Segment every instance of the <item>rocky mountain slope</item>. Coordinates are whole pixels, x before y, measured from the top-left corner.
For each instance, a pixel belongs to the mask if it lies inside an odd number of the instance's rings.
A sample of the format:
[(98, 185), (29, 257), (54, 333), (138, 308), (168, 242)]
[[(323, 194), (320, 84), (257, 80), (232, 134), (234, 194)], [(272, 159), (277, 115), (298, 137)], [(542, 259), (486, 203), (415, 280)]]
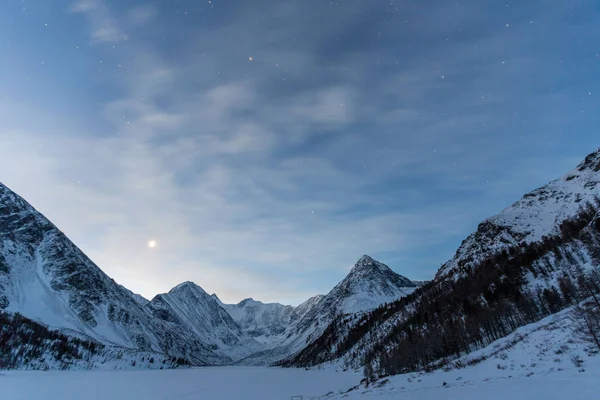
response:
[[(82, 353), (89, 360), (109, 360), (125, 353), (132, 360), (160, 359), (168, 364), (239, 364), (305, 366), (334, 360), (348, 367), (367, 366), (382, 375), (423, 369), (489, 344), (525, 324), (534, 322), (600, 290), (600, 150), (591, 154), (570, 173), (530, 193), (497, 215), (482, 222), (476, 231), (465, 239), (453, 258), (443, 265), (432, 282), (413, 282), (366, 255), (361, 258), (346, 277), (325, 296), (316, 296), (297, 307), (269, 304), (247, 299), (235, 305), (224, 304), (191, 282), (186, 282), (149, 301), (119, 285), (107, 276), (52, 224), (19, 196), (0, 184), (0, 308), (6, 321), (30, 321), (17, 324), (28, 328), (10, 335), (18, 340), (30, 340), (31, 332), (41, 332), (43, 351), (33, 351), (42, 367), (41, 354), (47, 354), (55, 365), (82, 365), (73, 356)], [(62, 353), (71, 359), (70, 364), (58, 363)], [(10, 358), (13, 364), (26, 358)], [(73, 338), (74, 348), (65, 337)]]
[(482, 222), (476, 231), (465, 239), (457, 251), (455, 256), (441, 267), (437, 274), (438, 277), (455, 274), (474, 265), (493, 254), (509, 248), (541, 241), (544, 236), (560, 234), (560, 224), (564, 221), (578, 215), (582, 206), (594, 202), (600, 193), (600, 150), (590, 154), (571, 172), (527, 194), (523, 198), (504, 210), (500, 213)]
[(195, 334), (184, 326), (174, 326), (154, 317), (150, 310), (143, 304), (144, 300), (115, 282), (105, 274), (58, 229), (24, 200), (4, 186), (0, 184), (0, 309), (12, 313), (18, 312), (26, 317), (67, 333), (105, 344), (143, 351), (152, 351), (185, 358), (198, 365), (220, 363), (223, 357), (210, 349), (211, 343), (203, 342), (201, 338), (189, 339)]
[(367, 366), (371, 375), (385, 375), (429, 369), (486, 345), (507, 335), (519, 327), (539, 320), (600, 291), (600, 149), (590, 155), (570, 173), (528, 194), (510, 207), (479, 225), (478, 230), (465, 239), (453, 258), (442, 266), (434, 279), (400, 300), (361, 315), (335, 319), (311, 344), (283, 364), (290, 366), (306, 366), (332, 361), (348, 367)]
[(314, 298), (301, 305), (292, 313), (289, 325), (285, 331), (266, 349), (243, 360), (242, 364), (257, 365), (266, 365), (276, 363), (299, 352), (318, 338), (332, 321), (347, 314), (362, 313), (386, 303), (395, 301), (410, 294), (417, 288), (417, 284), (391, 270), (389, 267), (365, 255), (359, 259), (348, 275), (325, 296)]
[(110, 349), (123, 349), (106, 352), (104, 360), (121, 353), (143, 352), (157, 355), (151, 358), (168, 360), (173, 359), (197, 365), (227, 364), (243, 359), (248, 363), (269, 363), (291, 355), (305, 346), (335, 317), (345, 313), (362, 311), (395, 299), (412, 291), (416, 285), (368, 257), (363, 257), (347, 277), (326, 296), (316, 296), (297, 307), (263, 303), (248, 299), (236, 305), (226, 305), (190, 281), (180, 284), (168, 293), (158, 295), (150, 301), (118, 284), (105, 274), (56, 227), (24, 200), (4, 186), (0, 184), (0, 310), (10, 315), (20, 314), (27, 320), (81, 341), (81, 346), (89, 342)]
[(261, 345), (243, 331), (219, 303), (215, 298), (209, 295), (200, 287), (192, 282), (185, 282), (172, 289), (169, 293), (157, 295), (146, 306), (156, 318), (175, 331), (182, 331), (182, 327), (188, 332), (192, 333), (189, 339), (201, 340), (203, 344), (207, 344), (216, 354), (222, 354), (228, 358), (220, 363), (228, 363), (235, 359), (242, 358), (260, 349)]
[(407, 278), (392, 271), (388, 266), (373, 259), (366, 254), (359, 259), (346, 278), (341, 282), (329, 293), (321, 304), (322, 309), (333, 310), (333, 314), (345, 314), (361, 312), (373, 309), (385, 303), (392, 302), (411, 293), (417, 288), (417, 284)]
[(248, 298), (235, 305), (231, 305), (220, 303), (222, 306), (244, 332), (262, 343), (267, 344), (273, 342), (279, 335), (283, 334), (291, 322), (295, 307), (276, 303), (265, 303)]
[(178, 358), (160, 353), (143, 351), (105, 344), (63, 333), (31, 320), (17, 313), (0, 312), (0, 365), (0, 369), (46, 370), (55, 369), (94, 369), (101, 366), (108, 369), (170, 369), (188, 365), (184, 358)]

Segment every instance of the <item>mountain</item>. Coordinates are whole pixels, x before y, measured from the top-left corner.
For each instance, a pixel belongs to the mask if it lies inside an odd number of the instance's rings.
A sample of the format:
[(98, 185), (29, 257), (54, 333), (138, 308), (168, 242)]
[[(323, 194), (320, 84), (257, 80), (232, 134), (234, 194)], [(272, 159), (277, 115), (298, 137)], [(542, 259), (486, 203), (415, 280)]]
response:
[(375, 308), (385, 303), (391, 302), (409, 294), (416, 289), (417, 284), (407, 278), (392, 271), (388, 266), (377, 261), (365, 255), (359, 259), (346, 278), (336, 286), (326, 297), (322, 303), (322, 307), (332, 311), (336, 314), (344, 314), (360, 312)]
[(27, 318), (18, 313), (13, 313), (0, 312), (0, 369), (9, 369), (41, 370), (92, 369), (102, 365), (106, 368), (119, 370), (124, 369), (156, 369), (175, 368), (188, 365), (185, 359), (173, 357), (163, 353), (148, 352), (100, 343), (94, 340), (82, 338), (53, 329), (45, 325)]
[(291, 319), (297, 321), (305, 319), (307, 314), (311, 313), (314, 308), (316, 308), (321, 301), (326, 296), (322, 295), (317, 295), (310, 298), (295, 308), (292, 314)]
[(331, 290), (328, 294), (323, 297), (289, 328), (298, 336), (308, 335), (309, 340), (324, 329), (332, 320), (341, 315), (364, 312), (378, 307), (383, 304), (395, 301), (410, 294), (416, 289), (417, 285), (405, 277), (394, 272), (387, 266), (364, 254), (357, 262), (346, 277)]
[[(357, 263), (348, 276), (327, 295), (314, 297), (297, 307), (269, 304), (247, 299), (235, 305), (224, 305), (216, 295), (209, 295), (199, 286), (191, 282), (185, 282), (149, 301), (120, 285), (105, 274), (55, 226), (24, 200), (4, 186), (0, 184), (0, 311), (5, 311), (8, 319), (17, 313), (30, 322), (34, 331), (59, 333), (80, 341), (80, 351), (85, 352), (87, 347), (103, 346), (103, 354), (90, 353), (89, 358), (108, 359), (124, 352), (156, 354), (156, 359), (177, 360), (177, 364), (188, 362), (198, 365), (230, 364), (240, 359), (264, 364), (287, 357), (305, 346), (336, 316), (370, 309), (409, 293), (416, 285), (407, 279), (396, 274), (387, 267), (365, 256)], [(44, 346), (55, 346), (49, 340)], [(49, 337), (54, 337), (54, 333), (44, 333)]]
[(348, 368), (364, 366), (368, 376), (382, 376), (438, 368), (460, 356), (481, 348), (513, 332), (519, 327), (539, 320), (600, 292), (600, 149), (590, 155), (571, 172), (530, 193), (497, 215), (482, 222), (476, 231), (464, 240), (453, 258), (441, 266), (433, 281), (421, 285), (410, 294), (383, 307), (358, 315), (335, 319), (304, 349), (282, 363), (287, 366), (308, 366), (334, 361)]
[(0, 183), (0, 310), (11, 313), (19, 313), (28, 318), (68, 334), (112, 346), (120, 346), (124, 348), (165, 353), (178, 357), (184, 357), (199, 365), (219, 363), (222, 357), (210, 350), (209, 344), (199, 339), (187, 340), (194, 335), (183, 327), (175, 327), (155, 318), (142, 299), (115, 282), (105, 274), (55, 226), (24, 200)]
[[(164, 354), (196, 364), (228, 364), (240, 359), (279, 360), (300, 349), (337, 315), (369, 309), (405, 294), (416, 285), (394, 273), (384, 265), (364, 256), (347, 277), (326, 296), (317, 296), (296, 307), (263, 303), (249, 298), (235, 305), (224, 305), (216, 295), (210, 296), (199, 286), (191, 282), (182, 283), (167, 293), (158, 295), (150, 301), (131, 292), (108, 277), (55, 226), (24, 200), (4, 186), (0, 186), (0, 309), (11, 315), (18, 313), (34, 324), (41, 323), (37, 331), (54, 330), (81, 341), (80, 348), (84, 351), (88, 343), (96, 343), (104, 348)], [(105, 354), (120, 354), (116, 351)]]
[(283, 333), (290, 324), (295, 308), (292, 306), (275, 303), (263, 303), (250, 298), (244, 300), (237, 304), (233, 305), (228, 305), (221, 303), (222, 306), (244, 332), (262, 343), (270, 343), (275, 338)]
[(314, 297), (299, 306), (291, 313), (289, 325), (272, 343), (268, 348), (241, 361), (242, 364), (253, 365), (273, 364), (290, 357), (301, 351), (319, 337), (331, 322), (344, 315), (368, 311), (388, 302), (392, 302), (410, 294), (417, 288), (417, 284), (391, 270), (389, 267), (365, 255), (359, 259), (348, 275), (325, 296)]
[(123, 286), (120, 286), (128, 292), (133, 299), (137, 301), (140, 305), (144, 306), (148, 304), (149, 302), (149, 300), (142, 296), (131, 291)]
[(585, 158), (573, 171), (527, 194), (523, 198), (504, 210), (500, 213), (482, 222), (478, 227), (477, 231), (467, 237), (457, 251), (455, 256), (441, 267), (437, 274), (440, 277), (457, 273), (462, 269), (469, 268), (493, 254), (509, 248), (539, 242), (546, 236), (559, 234), (561, 223), (580, 214), (584, 205), (594, 203), (600, 194), (600, 149)]
[(221, 363), (229, 363), (233, 359), (241, 358), (247, 356), (260, 348), (260, 344), (244, 332), (213, 296), (208, 295), (201, 287), (191, 282), (184, 282), (165, 294), (156, 295), (146, 306), (156, 318), (175, 331), (179, 330), (194, 333), (189, 337), (193, 340), (200, 340), (202, 344), (207, 344), (214, 352), (225, 356)]
[(321, 326), (337, 316), (351, 313), (355, 313), (373, 309), (385, 303), (394, 301), (409, 294), (416, 288), (417, 284), (402, 276), (397, 274), (385, 265), (365, 255), (361, 257), (349, 274), (327, 296), (317, 296), (310, 299), (296, 308), (275, 303), (267, 304), (250, 298), (234, 305), (221, 304), (230, 315), (245, 332), (266, 345), (273, 344), (275, 348), (289, 345), (289, 341), (295, 341), (302, 336), (304, 343), (307, 332), (311, 336), (319, 329), (312, 325), (316, 323)]

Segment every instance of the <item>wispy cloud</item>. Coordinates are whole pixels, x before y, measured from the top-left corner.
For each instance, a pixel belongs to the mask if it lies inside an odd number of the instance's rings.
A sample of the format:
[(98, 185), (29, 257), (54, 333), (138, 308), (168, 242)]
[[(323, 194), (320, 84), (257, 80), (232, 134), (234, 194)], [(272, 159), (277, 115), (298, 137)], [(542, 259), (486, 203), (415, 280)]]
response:
[(126, 39), (126, 35), (121, 30), (118, 26), (115, 18), (113, 18), (109, 9), (102, 0), (77, 0), (70, 7), (70, 12), (84, 14), (88, 19), (92, 30), (91, 37), (94, 42), (116, 43)]
[[(2, 180), (38, 206), (115, 279), (147, 297), (189, 279), (231, 301), (245, 297), (294, 302), (332, 287), (363, 252), (380, 257), (400, 272), (417, 279), (428, 279), (478, 221), (511, 202), (522, 192), (563, 172), (566, 162), (555, 163), (558, 154), (569, 161), (594, 139), (585, 131), (595, 119), (570, 108), (577, 91), (590, 85), (582, 79), (566, 89), (558, 78), (567, 76), (559, 61), (568, 50), (568, 39), (584, 32), (600, 36), (580, 15), (588, 5), (583, 4), (558, 43), (546, 35), (565, 21), (562, 6), (549, 9), (529, 5), (499, 6), (438, 2), (429, 5), (383, 1), (334, 5), (314, 2), (237, 2), (234, 7), (218, 1), (144, 4), (97, 0), (73, 2), (67, 17), (87, 24), (86, 50), (72, 46), (76, 82), (90, 87), (84, 98), (88, 120), (66, 113), (39, 112), (37, 124), (21, 123), (14, 117), (35, 114), (33, 106), (0, 98), (0, 107), (10, 112), (12, 124), (0, 128)], [(578, 143), (564, 152), (567, 128), (582, 128)], [(54, 91), (75, 80), (56, 68)], [(59, 100), (75, 108), (80, 100), (67, 94)], [(158, 240), (158, 248), (150, 252), (144, 244), (150, 239)], [(585, 61), (582, 76), (593, 76), (589, 61)], [(597, 102), (577, 105), (590, 111)]]

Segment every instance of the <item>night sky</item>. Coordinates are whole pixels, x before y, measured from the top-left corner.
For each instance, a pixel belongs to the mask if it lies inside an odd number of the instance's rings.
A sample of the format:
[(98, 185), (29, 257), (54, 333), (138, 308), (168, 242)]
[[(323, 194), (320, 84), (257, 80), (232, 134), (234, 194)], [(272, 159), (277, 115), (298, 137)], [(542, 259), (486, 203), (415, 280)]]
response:
[(530, 190), (564, 174), (600, 145), (600, 3), (596, 0), (467, 1), (463, 0), (387, 1), (140, 0), (4, 0), (0, 14), (0, 181), (19, 193), (55, 223), (112, 278), (147, 298), (189, 279), (231, 303), (246, 297), (296, 304), (314, 294), (327, 292), (363, 253), (369, 254), (411, 279), (429, 279), (481, 220), (498, 212)]

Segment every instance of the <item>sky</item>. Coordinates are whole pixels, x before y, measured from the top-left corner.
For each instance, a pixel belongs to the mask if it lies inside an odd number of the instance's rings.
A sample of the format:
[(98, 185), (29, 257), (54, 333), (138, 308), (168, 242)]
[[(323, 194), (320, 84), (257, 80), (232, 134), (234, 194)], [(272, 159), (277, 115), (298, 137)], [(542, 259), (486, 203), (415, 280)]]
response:
[(429, 280), (481, 220), (501, 211), (528, 191), (566, 173), (600, 145), (600, 5), (594, 0), (469, 1), (465, 0), (355, 0), (351, 1), (297, 0), (10, 0), (3, 2), (0, 23), (0, 180), (40, 210), (116, 281), (149, 298), (189, 279), (229, 303), (246, 298), (297, 304), (311, 296), (329, 291), (364, 253), (370, 255), (411, 279)]

